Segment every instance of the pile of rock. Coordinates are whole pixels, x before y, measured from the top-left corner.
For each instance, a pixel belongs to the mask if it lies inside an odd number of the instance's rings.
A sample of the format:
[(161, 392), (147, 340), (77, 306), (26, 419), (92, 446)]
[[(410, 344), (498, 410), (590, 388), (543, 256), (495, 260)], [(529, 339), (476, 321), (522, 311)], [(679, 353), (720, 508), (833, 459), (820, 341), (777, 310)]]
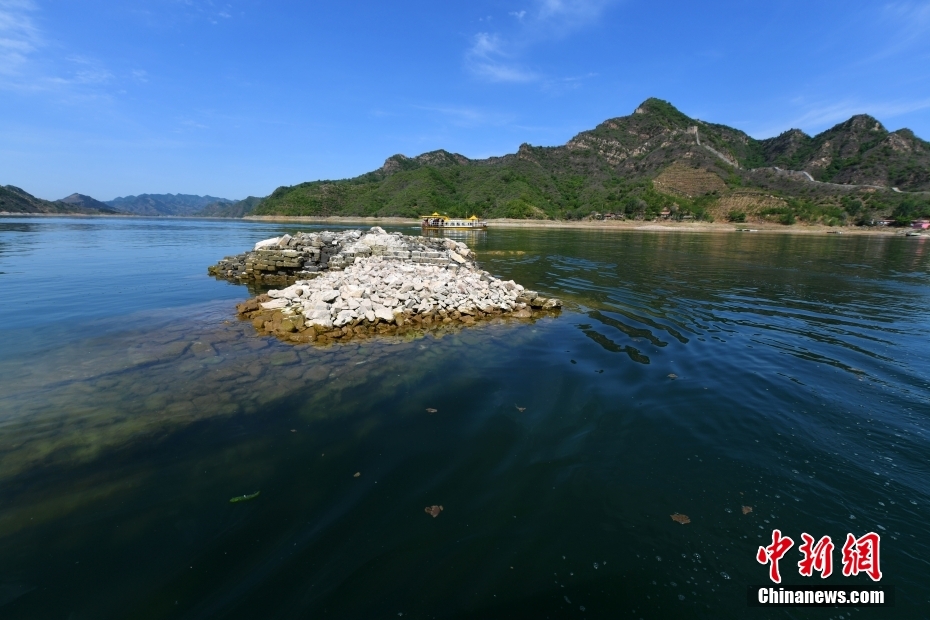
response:
[[(469, 258), (472, 254), (466, 245), (451, 240), (387, 235), (379, 227), (366, 234), (355, 231), (340, 234), (355, 240), (330, 259), (327, 272), (313, 272), (313, 279), (301, 279), (281, 290), (272, 290), (237, 306), (240, 317), (251, 320), (256, 328), (296, 342), (325, 342), (374, 334), (424, 330), (452, 324), (472, 324), (477, 320), (498, 316), (525, 318), (557, 310), (562, 306), (560, 300), (544, 298), (512, 281), (502, 281), (481, 270)], [(334, 261), (334, 256), (353, 258), (347, 266), (344, 258)], [(411, 249), (425, 245), (431, 249)], [(453, 249), (447, 249), (447, 244), (455, 244)], [(436, 250), (437, 242), (444, 252)]]
[(207, 269), (211, 275), (236, 282), (286, 286), (302, 279), (310, 279), (322, 272), (342, 269), (354, 263), (355, 259), (375, 256), (420, 264), (443, 266), (470, 264), (470, 252), (465, 244), (449, 239), (405, 236), (400, 233), (388, 234), (378, 226), (367, 233), (358, 230), (312, 233), (300, 233), (273, 238), (258, 242), (251, 252), (227, 257)]

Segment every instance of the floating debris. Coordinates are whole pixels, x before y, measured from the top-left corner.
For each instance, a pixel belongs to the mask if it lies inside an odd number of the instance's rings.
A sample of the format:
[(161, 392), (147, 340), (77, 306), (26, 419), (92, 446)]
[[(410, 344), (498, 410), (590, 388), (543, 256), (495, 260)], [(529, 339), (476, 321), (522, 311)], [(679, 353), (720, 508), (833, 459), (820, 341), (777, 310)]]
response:
[(362, 475), (361, 474), (360, 472), (356, 472), (353, 476), (354, 478), (358, 478)]
[(295, 433), (297, 432), (296, 429), (290, 429), (290, 432)]
[(678, 378), (677, 374), (671, 373), (667, 375), (669, 379), (670, 379), (674, 380)]
[(523, 413), (526, 409), (526, 407), (522, 407), (518, 406), (515, 403), (515, 407), (519, 412)]
[(236, 503), (245, 501), (249, 501), (259, 496), (260, 491), (256, 491), (255, 493), (248, 495), (237, 496), (230, 499), (229, 502), (232, 503)]
[(743, 515), (751, 513), (754, 509), (750, 506), (742, 506), (742, 511)]
[(672, 520), (678, 523), (682, 524), (686, 524), (690, 523), (690, 519), (687, 515), (676, 513), (671, 515), (670, 515)]
[(431, 413), (436, 413), (438, 410), (434, 408), (426, 408), (426, 412)]
[(432, 505), (434, 506), (429, 506), (425, 508), (425, 512), (435, 518), (439, 516), (440, 512), (444, 510), (443, 506), (439, 505)]

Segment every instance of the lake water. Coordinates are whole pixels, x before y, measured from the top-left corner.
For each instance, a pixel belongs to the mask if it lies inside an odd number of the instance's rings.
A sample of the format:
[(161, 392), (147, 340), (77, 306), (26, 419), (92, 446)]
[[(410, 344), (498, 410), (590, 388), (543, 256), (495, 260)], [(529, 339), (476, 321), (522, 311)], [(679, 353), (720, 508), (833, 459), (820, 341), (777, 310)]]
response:
[[(1, 218), (0, 231), (0, 618), (927, 618), (930, 604), (930, 240), (884, 237), (497, 229), (465, 238), (487, 271), (566, 301), (562, 314), (534, 322), (508, 321), (413, 339), (365, 340), (323, 348), (277, 342), (236, 319), (234, 305), (250, 292), (206, 275), (206, 266), (272, 235), (314, 228), (253, 222), (143, 219)], [(837, 546), (830, 585), (871, 585), (869, 577), (840, 575), (840, 549), (847, 534), (880, 533), (882, 584), (895, 587), (895, 609), (759, 609), (746, 607), (747, 586), (768, 584), (768, 570), (754, 558), (776, 527), (797, 542), (780, 564), (785, 584), (819, 584), (798, 574), (800, 534), (829, 535)], [(231, 504), (230, 498), (257, 492), (255, 499)], [(443, 505), (436, 519), (423, 509)]]

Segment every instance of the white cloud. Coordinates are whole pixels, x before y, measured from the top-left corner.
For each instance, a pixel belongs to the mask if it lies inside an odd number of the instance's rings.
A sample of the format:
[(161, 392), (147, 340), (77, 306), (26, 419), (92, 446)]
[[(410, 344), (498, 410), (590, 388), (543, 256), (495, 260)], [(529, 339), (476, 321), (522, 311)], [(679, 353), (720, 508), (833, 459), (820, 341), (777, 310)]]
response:
[(110, 93), (103, 88), (113, 82), (114, 76), (104, 65), (95, 59), (75, 54), (65, 55), (53, 39), (46, 36), (32, 19), (39, 9), (32, 0), (0, 0), (0, 90), (24, 93), (52, 93), (65, 103), (91, 101), (96, 103), (109, 98)]
[(930, 46), (930, 2), (899, 2), (885, 5), (878, 14), (873, 13), (868, 17), (879, 26), (879, 32), (888, 34), (879, 44), (883, 46), (864, 61), (871, 62), (878, 61), (907, 52), (921, 45), (926, 49)]
[(555, 24), (561, 29), (575, 29), (597, 20), (608, 5), (612, 4), (613, 0), (539, 0), (536, 16), (537, 21)]
[(42, 45), (42, 39), (30, 16), (30, 12), (35, 10), (33, 3), (27, 0), (0, 0), (0, 75), (17, 75), (28, 61), (29, 57), (36, 49)]
[(466, 53), (466, 62), (470, 71), (480, 77), (492, 82), (510, 82), (523, 83), (535, 81), (538, 77), (535, 73), (524, 68), (515, 63), (511, 54), (505, 50), (505, 45), (502, 39), (496, 34), (482, 32), (475, 35), (471, 48)]
[(587, 80), (598, 76), (592, 72), (587, 74), (579, 76), (573, 76), (557, 78), (551, 78), (544, 81), (542, 85), (543, 90), (550, 93), (557, 94), (561, 94), (565, 92), (579, 88), (584, 80)]
[[(848, 100), (831, 103), (811, 103), (796, 116), (776, 127), (766, 127), (752, 133), (756, 136), (769, 137), (777, 135), (790, 128), (799, 128), (810, 134), (818, 133), (859, 114), (867, 114), (881, 121), (930, 108), (930, 97), (925, 99), (863, 102)], [(802, 98), (796, 98), (790, 103), (801, 104)]]
[(465, 53), (466, 66), (470, 72), (478, 77), (491, 82), (526, 83), (542, 81), (550, 86), (555, 85), (561, 78), (545, 80), (542, 74), (526, 67), (525, 57), (529, 55), (534, 47), (551, 43), (596, 22), (607, 7), (619, 0), (535, 0), (530, 8), (508, 13), (517, 20), (511, 31), (505, 35), (495, 32), (479, 32), (473, 37), (471, 45)]
[(106, 83), (113, 79), (112, 73), (95, 60), (80, 56), (71, 56), (66, 59), (72, 68), (68, 77), (61, 77), (49, 78), (49, 81), (60, 84), (79, 84), (83, 85), (102, 84)]

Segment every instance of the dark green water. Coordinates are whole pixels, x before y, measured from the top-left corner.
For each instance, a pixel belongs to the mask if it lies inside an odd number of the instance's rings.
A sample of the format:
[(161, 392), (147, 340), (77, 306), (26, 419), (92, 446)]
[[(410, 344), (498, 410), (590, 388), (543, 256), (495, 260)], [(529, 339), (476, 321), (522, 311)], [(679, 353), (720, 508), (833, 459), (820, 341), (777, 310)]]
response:
[[(495, 230), (467, 240), (487, 270), (568, 302), (561, 316), (532, 323), (512, 321), (412, 340), (365, 341), (321, 349), (264, 339), (234, 317), (233, 305), (249, 292), (206, 276), (206, 265), (290, 228), (267, 224), (187, 220), (2, 218), (0, 233), (0, 617), (5, 618), (653, 618), (926, 618), (930, 607), (930, 244), (924, 239), (860, 237), (527, 230)], [(828, 585), (872, 584), (866, 576), (842, 577), (839, 549), (847, 533), (880, 533), (882, 585), (895, 585), (894, 609), (757, 609), (746, 607), (746, 586), (767, 583), (767, 570), (754, 557), (776, 527), (799, 542), (801, 532), (833, 537), (835, 572)], [(780, 563), (785, 584), (820, 583), (797, 575), (797, 544)], [(434, 520), (423, 509), (436, 503), (445, 509)], [(256, 499), (230, 504), (230, 497), (258, 492)], [(686, 526), (669, 516), (688, 514)]]

